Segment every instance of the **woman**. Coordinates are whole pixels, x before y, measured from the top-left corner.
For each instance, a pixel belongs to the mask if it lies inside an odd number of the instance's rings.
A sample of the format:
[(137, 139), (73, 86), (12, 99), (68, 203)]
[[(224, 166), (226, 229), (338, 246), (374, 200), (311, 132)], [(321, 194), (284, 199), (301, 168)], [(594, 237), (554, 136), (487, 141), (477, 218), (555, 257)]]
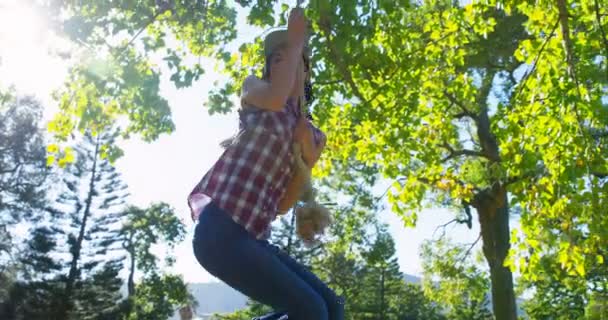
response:
[(194, 252), (198, 261), (208, 272), (244, 294), (255, 300), (286, 312), (292, 320), (308, 320), (343, 319), (343, 302), (316, 276), (275, 246), (269, 244), (270, 224), (278, 214), (283, 214), (296, 202), (299, 190), (304, 182), (301, 176), (292, 170), (294, 159), (290, 148), (295, 141), (300, 143), (304, 160), (312, 168), (320, 156), (325, 144), (325, 135), (312, 125), (301, 111), (301, 102), (306, 93), (305, 84), (310, 77), (308, 66), (308, 51), (305, 47), (306, 22), (302, 9), (296, 8), (291, 11), (287, 29), (269, 33), (264, 42), (266, 59), (265, 76), (261, 79), (251, 76), (244, 81), (241, 98), (240, 131), (247, 129), (247, 138), (238, 141), (227, 148), (220, 158), (194, 189), (188, 198), (194, 219), (198, 220), (193, 241)]

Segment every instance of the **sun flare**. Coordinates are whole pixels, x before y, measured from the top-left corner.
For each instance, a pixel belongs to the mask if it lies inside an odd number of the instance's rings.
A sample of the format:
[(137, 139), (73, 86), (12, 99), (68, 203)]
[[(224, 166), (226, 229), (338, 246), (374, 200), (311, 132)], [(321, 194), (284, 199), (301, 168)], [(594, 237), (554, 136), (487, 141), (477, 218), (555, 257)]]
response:
[(61, 83), (66, 71), (66, 63), (55, 55), (50, 54), (52, 50), (57, 50), (58, 46), (65, 46), (63, 41), (51, 33), (46, 22), (45, 15), (27, 1), (19, 0), (0, 0), (0, 85), (5, 86), (13, 85), (21, 92), (36, 95), (43, 99), (47, 99), (51, 91)]

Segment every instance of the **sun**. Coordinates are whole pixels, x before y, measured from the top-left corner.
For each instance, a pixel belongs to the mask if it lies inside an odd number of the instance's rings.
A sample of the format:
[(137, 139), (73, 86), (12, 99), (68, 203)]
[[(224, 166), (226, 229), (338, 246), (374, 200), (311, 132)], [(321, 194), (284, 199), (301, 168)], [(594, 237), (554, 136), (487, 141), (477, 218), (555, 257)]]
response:
[(43, 26), (42, 17), (36, 13), (33, 7), (27, 5), (25, 1), (2, 0), (0, 3), (0, 39), (2, 39), (2, 50), (8, 47), (31, 48), (38, 41), (39, 41), (43, 31)]
[(48, 99), (51, 91), (61, 82), (66, 72), (66, 62), (54, 55), (49, 54), (50, 51), (56, 49), (58, 45), (64, 44), (59, 37), (53, 35), (47, 26), (45, 14), (28, 1), (20, 0), (0, 0), (0, 83), (1, 87), (14, 86), (20, 93), (33, 94), (44, 100)]

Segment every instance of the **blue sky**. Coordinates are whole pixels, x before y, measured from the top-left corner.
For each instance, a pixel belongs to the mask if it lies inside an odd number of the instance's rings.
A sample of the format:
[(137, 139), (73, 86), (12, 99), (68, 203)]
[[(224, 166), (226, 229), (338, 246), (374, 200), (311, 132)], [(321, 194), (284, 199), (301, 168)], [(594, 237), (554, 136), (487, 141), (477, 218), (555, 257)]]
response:
[[(172, 271), (182, 274), (187, 282), (200, 282), (217, 281), (198, 265), (192, 253), (191, 242), (193, 226), (186, 203), (186, 196), (220, 154), (219, 142), (235, 132), (238, 124), (236, 114), (209, 116), (203, 104), (214, 81), (221, 78), (210, 65), (206, 74), (190, 88), (177, 90), (167, 77), (162, 78), (161, 93), (170, 103), (176, 128), (174, 133), (160, 137), (157, 141), (148, 144), (136, 139), (122, 143), (126, 155), (116, 163), (130, 189), (132, 204), (145, 206), (152, 202), (163, 201), (172, 205), (176, 210), (178, 216), (188, 223), (188, 234), (185, 241), (177, 246), (173, 252), (178, 258)], [(59, 86), (67, 72), (65, 63), (46, 54), (49, 45), (56, 47), (64, 44), (60, 40), (46, 35), (43, 26), (32, 11), (12, 0), (0, 0), (0, 58), (0, 85), (14, 84), (20, 92), (35, 94), (45, 104), (47, 120), (56, 107), (50, 96), (51, 91)], [(453, 214), (445, 210), (426, 210), (420, 214), (417, 228), (405, 228), (401, 220), (392, 212), (380, 212), (380, 219), (389, 224), (389, 230), (395, 239), (398, 259), (403, 272), (414, 275), (420, 275), (422, 271), (419, 256), (419, 247), (423, 240), (432, 238), (435, 229), (453, 218)], [(464, 243), (472, 243), (480, 232), (475, 218), (473, 230), (468, 230), (465, 226), (452, 224), (447, 230), (450, 237), (456, 241)], [(239, 15), (239, 38), (235, 45), (243, 41), (249, 41), (260, 34), (259, 30), (246, 28), (244, 18)], [(18, 35), (11, 30), (20, 30)]]

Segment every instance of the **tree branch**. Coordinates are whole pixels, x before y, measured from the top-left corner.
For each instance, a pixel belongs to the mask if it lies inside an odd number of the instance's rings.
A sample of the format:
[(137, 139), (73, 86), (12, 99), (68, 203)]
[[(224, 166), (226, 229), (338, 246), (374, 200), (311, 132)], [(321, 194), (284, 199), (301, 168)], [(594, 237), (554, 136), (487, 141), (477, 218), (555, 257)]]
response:
[(443, 146), (444, 147), (449, 150), (450, 154), (441, 160), (441, 162), (445, 162), (453, 158), (459, 157), (464, 155), (468, 156), (477, 157), (481, 157), (488, 158), (487, 155), (477, 151), (464, 149), (462, 150), (456, 150), (449, 145), (448, 143), (444, 143)]
[(592, 172), (593, 175), (601, 179), (603, 179), (608, 178), (608, 173), (596, 172)]
[(15, 173), (23, 164), (22, 162), (18, 162), (13, 168), (9, 169), (0, 169), (0, 175), (2, 174), (11, 173)]
[[(570, 37), (570, 31), (568, 23), (569, 12), (568, 11), (568, 7), (565, 0), (556, 0), (559, 13), (559, 22), (561, 26), (562, 40), (564, 48), (566, 52), (566, 57), (569, 75), (573, 80), (576, 87), (579, 98), (584, 101), (580, 88), (580, 84), (577, 75), (575, 65), (575, 59), (572, 41)], [(579, 111), (578, 106), (575, 102), (572, 106), (575, 112), (576, 117), (580, 134), (584, 137), (584, 142), (587, 149), (593, 141), (588, 141), (592, 139), (583, 128), (584, 127), (583, 120)], [(588, 172), (591, 171), (590, 168), (589, 162), (585, 162)]]
[[(608, 59), (608, 38), (602, 26), (600, 13), (600, 9), (598, 0), (594, 0), (596, 17), (598, 27), (602, 35), (603, 43), (605, 51), (606, 58)], [(606, 68), (607, 76), (608, 78), (608, 63), (605, 62)]]
[(481, 238), (481, 232), (478, 237), (469, 247), (463, 256), (463, 257), (460, 258), (458, 262), (461, 263), (468, 257), (471, 251), (479, 241)]
[(458, 113), (454, 115), (454, 118), (457, 119), (461, 119), (466, 117), (470, 117), (470, 114), (466, 112), (460, 112), (462, 113)]
[(449, 225), (454, 223), (458, 223), (458, 219), (456, 218), (453, 219), (444, 224), (437, 226), (433, 233), (432, 237), (434, 238), (435, 237), (435, 233), (441, 228), (443, 228), (443, 231), (441, 236), (440, 239), (444, 237), (446, 232), (445, 230)]
[(566, 59), (568, 67), (568, 71), (571, 77), (576, 81), (576, 71), (574, 65), (574, 55), (572, 51), (572, 44), (569, 32), (568, 17), (569, 16), (568, 12), (567, 5), (564, 0), (557, 0), (557, 5), (559, 12), (559, 18), (558, 20), (561, 27), (562, 38), (565, 51), (566, 51)]
[(172, 6), (168, 5), (164, 5), (166, 6), (161, 6), (159, 11), (147, 21), (131, 39), (118, 53), (115, 57), (120, 57), (128, 49), (144, 30), (154, 23), (159, 16), (168, 10), (172, 10)]
[(446, 90), (442, 91), (446, 97), (453, 104), (455, 104), (461, 108), (462, 112), (455, 115), (456, 118), (470, 117), (472, 119), (476, 121), (477, 121), (477, 115), (469, 110), (462, 102), (457, 99)]
[(478, 92), (479, 96), (478, 100), (480, 105), (480, 109), (477, 122), (477, 135), (479, 139), (482, 151), (488, 159), (495, 162), (499, 162), (501, 161), (499, 153), (498, 143), (494, 134), (492, 133), (490, 119), (488, 113), (487, 101), (492, 85), (494, 77), (496, 73), (495, 71), (489, 71), (483, 78), (481, 87)]
[(358, 87), (354, 81), (351, 72), (345, 65), (340, 57), (344, 57), (339, 50), (335, 46), (331, 34), (330, 28), (329, 21), (319, 21), (320, 28), (327, 40), (327, 46), (332, 59), (335, 62), (336, 66), (344, 78), (344, 80), (348, 83), (356, 97), (360, 99), (363, 103), (367, 104), (368, 102), (360, 91)]
[(519, 89), (518, 92), (515, 97), (515, 101), (518, 101), (517, 100), (523, 91), (525, 84), (530, 76), (530, 75), (534, 73), (538, 64), (538, 62), (548, 43), (551, 38), (555, 35), (556, 30), (559, 25), (559, 18), (554, 25), (550, 34), (548, 35), (536, 56), (533, 63), (532, 68), (529, 72), (526, 72), (520, 81), (519, 85)]
[(383, 199), (391, 188), (392, 188), (392, 185), (390, 185), (390, 186), (386, 188), (386, 189), (380, 196), (376, 197), (375, 196), (376, 201), (379, 201)]

